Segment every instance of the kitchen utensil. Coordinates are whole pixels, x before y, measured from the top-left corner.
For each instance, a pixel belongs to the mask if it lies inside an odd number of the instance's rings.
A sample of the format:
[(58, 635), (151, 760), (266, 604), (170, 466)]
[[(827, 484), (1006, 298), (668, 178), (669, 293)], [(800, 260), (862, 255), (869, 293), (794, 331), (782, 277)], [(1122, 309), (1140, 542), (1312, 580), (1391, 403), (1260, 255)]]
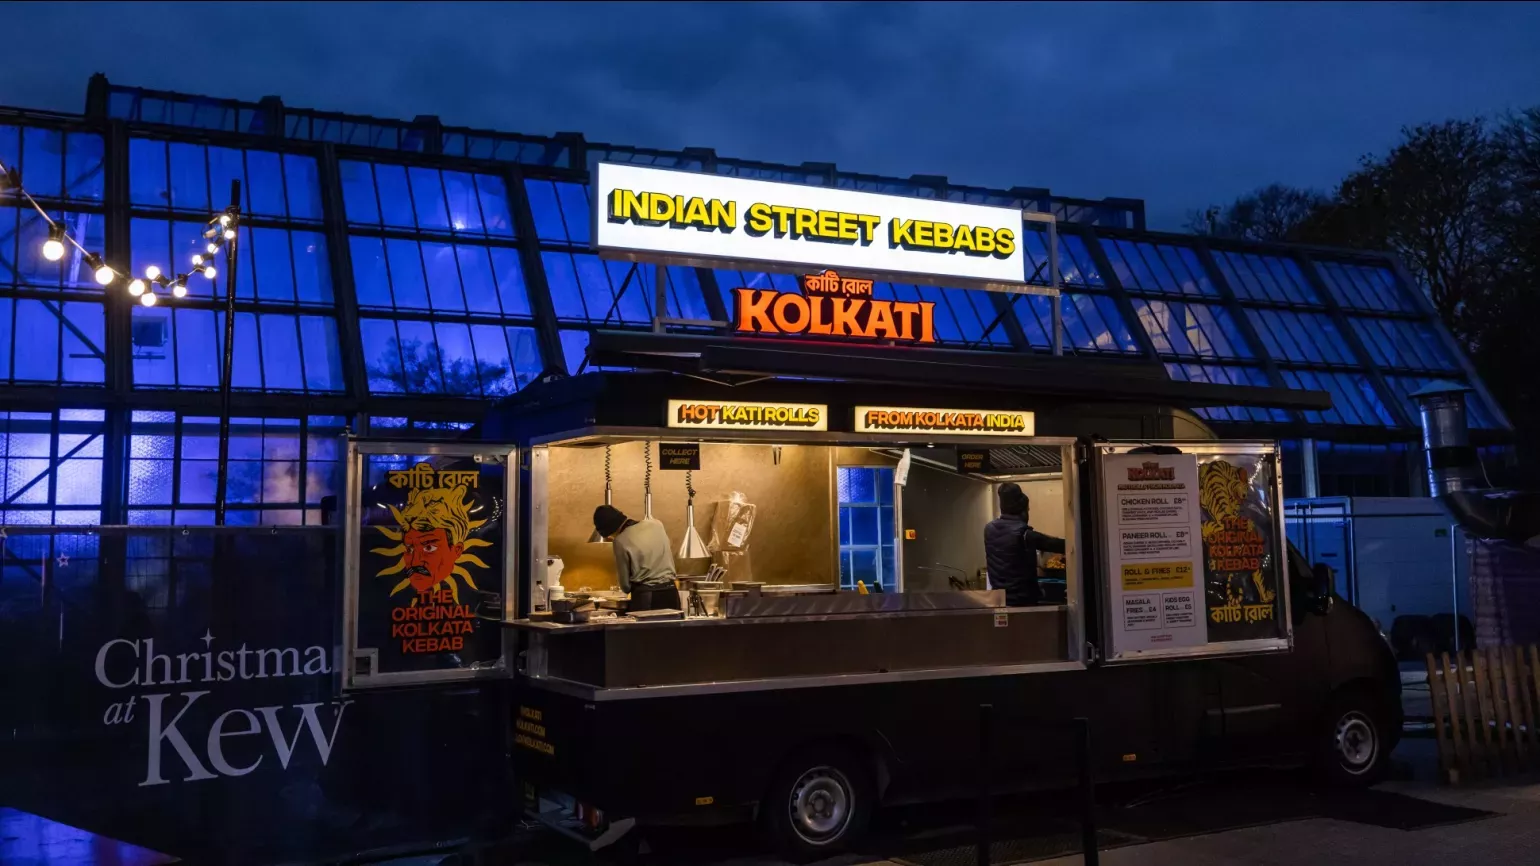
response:
[(683, 539), (676, 558), (685, 560), (705, 558), (710, 558), (704, 542), (695, 527), (694, 512), (695, 491), (692, 481), (692, 471), (687, 470), (685, 474), (687, 498), (686, 527)]

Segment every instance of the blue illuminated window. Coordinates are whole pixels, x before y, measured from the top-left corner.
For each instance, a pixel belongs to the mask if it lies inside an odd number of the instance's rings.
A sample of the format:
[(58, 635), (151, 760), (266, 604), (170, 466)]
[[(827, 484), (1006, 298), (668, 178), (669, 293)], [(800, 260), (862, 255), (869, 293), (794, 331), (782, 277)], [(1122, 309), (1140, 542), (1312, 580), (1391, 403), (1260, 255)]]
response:
[(1298, 362), (1349, 365), (1355, 365), (1356, 361), (1346, 345), (1333, 320), (1324, 314), (1295, 312), (1266, 308), (1254, 308), (1245, 312), (1251, 319), (1269, 354), (1275, 359)]
[[(245, 226), (238, 242), (236, 295), (239, 300), (296, 306), (330, 306), (334, 303), (329, 257), (324, 235), (316, 231)], [(169, 275), (191, 271), (193, 255), (207, 255), (203, 222), (169, 222), (165, 220), (137, 218), (131, 221), (131, 270), (136, 277), (152, 264)], [(225, 292), (225, 257), (222, 251), (210, 260), (216, 269), (216, 279), (210, 280), (195, 272), (187, 281), (188, 298), (223, 299)]]
[[(1434, 384), (1443, 384), (1466, 385), (1463, 379), (1436, 377), (1390, 375), (1386, 377), (1386, 383), (1399, 399), (1411, 418), (1416, 419), (1420, 416), (1420, 409), (1411, 395), (1424, 388)], [(1470, 427), (1481, 429), (1496, 429), (1501, 426), (1483, 398), (1475, 391), (1466, 393), (1467, 421)]]
[[(1172, 380), (1213, 384), (1246, 386), (1263, 388), (1271, 386), (1265, 373), (1261, 368), (1251, 366), (1167, 363), (1166, 369)], [(1265, 422), (1288, 423), (1291, 419), (1286, 410), (1246, 406), (1199, 407), (1195, 412), (1207, 420), (1221, 422)]]
[[(227, 492), (227, 522), (233, 525), (274, 524), (319, 524), (321, 498), (339, 492), (342, 452), (343, 418), (313, 415), (307, 418), (234, 418), (231, 422)], [(172, 412), (136, 411), (132, 414), (128, 452), (127, 498), (130, 524), (211, 524), (216, 493), (219, 419), (214, 417), (188, 417)]]
[(91, 525), (101, 523), (104, 414), (101, 409), (64, 409), (38, 412), (0, 412), (0, 524)]
[(1317, 266), (1321, 276), (1332, 296), (1342, 307), (1355, 310), (1412, 312), (1416, 308), (1389, 267), (1340, 262), (1320, 261)]
[(349, 240), (359, 307), (369, 309), (413, 310), (481, 314), (527, 318), (532, 314), (518, 253), (514, 248), (356, 236)]
[(562, 351), (569, 375), (577, 375), (582, 372), (607, 371), (622, 371), (630, 369), (625, 367), (608, 367), (587, 363), (587, 352), (592, 333), (586, 330), (564, 329), (559, 332)]
[[(236, 312), (233, 387), (239, 390), (280, 391), (315, 393), (338, 392), (344, 389), (341, 355), (335, 323), (331, 317), (280, 312)], [(224, 314), (221, 310), (170, 305), (151, 308), (133, 307), (131, 338), (135, 388), (215, 389), (219, 388), (223, 358)]]
[(24, 187), (34, 198), (43, 199), (101, 201), (104, 193), (104, 146), (102, 136), (94, 133), (70, 132), (31, 126), (25, 128), (0, 123), (0, 164), (19, 169)]
[(105, 323), (101, 303), (0, 297), (0, 381), (22, 384), (103, 384), (105, 369)]
[(1406, 443), (1369, 444), (1365, 443), (1346, 443), (1317, 440), (1315, 446), (1319, 496), (1389, 496), (1402, 497), (1410, 495), (1410, 476)]
[(205, 216), (229, 206), (231, 181), (241, 181), (241, 207), (244, 214), (300, 221), (318, 221), (323, 217), (317, 164), (311, 156), (133, 137), (129, 147), (130, 199), (135, 206), (166, 208)]
[[(67, 243), (65, 256), (59, 262), (50, 262), (42, 256), (42, 246), (48, 236), (48, 223), (32, 208), (0, 207), (0, 287), (86, 292), (99, 295), (103, 288), (94, 280), (94, 270), (77, 248)], [(65, 225), (67, 231), (89, 250), (103, 250), (104, 216), (91, 213), (50, 211), (50, 216)]]
[(1395, 422), (1373, 387), (1367, 376), (1355, 373), (1340, 373), (1285, 369), (1280, 372), (1288, 387), (1295, 389), (1323, 391), (1331, 395), (1333, 407), (1324, 411), (1304, 411), (1308, 423), (1377, 426), (1394, 426)]
[(1193, 250), (1184, 246), (1120, 240), (1103, 241), (1102, 246), (1117, 278), (1124, 288), (1136, 292), (1193, 296), (1214, 296), (1217, 292)]
[(880, 587), (888, 592), (896, 588), (893, 491), (894, 471), (891, 467), (842, 466), (837, 468), (838, 511), (840, 541), (840, 579), (842, 588), (854, 589), (859, 580), (870, 589)]
[(514, 233), (506, 186), (501, 177), (416, 166), (406, 166), (343, 160), (339, 164), (345, 211), (350, 225), (413, 230), (475, 237), (512, 238)]
[(528, 195), (537, 235), (541, 240), (582, 245), (588, 245), (591, 232), (591, 210), (587, 185), (573, 182), (537, 180), (526, 180), (524, 184)]
[[(1103, 287), (1104, 282), (1087, 247), (1083, 238), (1076, 234), (1060, 231), (1058, 235), (1059, 245), (1059, 266), (1061, 285), (1074, 286)], [(1051, 285), (1052, 277), (1048, 252), (1048, 235), (1046, 229), (1037, 229), (1034, 224), (1025, 224), (1022, 229), (1021, 244), (1026, 260), (1026, 281), (1038, 285)]]
[[(1062, 293), (1061, 298), (1061, 314), (1064, 331), (1062, 343), (1066, 351), (1072, 352), (1136, 354), (1140, 351), (1112, 297), (1098, 294)], [(1036, 349), (1051, 349), (1052, 307), (1050, 298), (1038, 295), (1012, 295), (1012, 304), (1030, 345)]]
[(1380, 367), (1438, 371), (1455, 370), (1457, 366), (1445, 343), (1430, 322), (1354, 317), (1348, 320), (1375, 361)]
[(371, 393), (439, 394), (483, 398), (492, 398), (514, 393), (540, 376), (542, 365), (533, 327), (475, 324), (398, 319), (362, 318), (359, 326)]
[(1218, 306), (1133, 298), (1132, 303), (1141, 323), (1153, 342), (1157, 352), (1163, 356), (1209, 358), (1251, 358), (1253, 354), (1227, 310)]
[(1216, 263), (1236, 296), (1240, 299), (1278, 303), (1319, 306), (1320, 302), (1298, 265), (1291, 258), (1216, 250), (1213, 255)]
[[(603, 260), (593, 254), (550, 250), (542, 253), (542, 260), (557, 318), (564, 321), (586, 321), (595, 325), (646, 324), (651, 322), (655, 295), (655, 267), (651, 265)], [(667, 313), (670, 317), (711, 320), (694, 268), (668, 267), (667, 272)]]

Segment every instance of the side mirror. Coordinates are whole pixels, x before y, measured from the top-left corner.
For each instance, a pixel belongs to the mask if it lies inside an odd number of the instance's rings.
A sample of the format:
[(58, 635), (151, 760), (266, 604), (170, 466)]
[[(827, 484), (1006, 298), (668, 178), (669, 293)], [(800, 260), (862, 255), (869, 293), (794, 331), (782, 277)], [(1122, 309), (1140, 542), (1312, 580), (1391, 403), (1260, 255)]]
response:
[(1333, 599), (1333, 592), (1335, 583), (1333, 569), (1327, 563), (1317, 562), (1312, 567), (1313, 582), (1311, 603), (1316, 612), (1324, 614), (1330, 610)]

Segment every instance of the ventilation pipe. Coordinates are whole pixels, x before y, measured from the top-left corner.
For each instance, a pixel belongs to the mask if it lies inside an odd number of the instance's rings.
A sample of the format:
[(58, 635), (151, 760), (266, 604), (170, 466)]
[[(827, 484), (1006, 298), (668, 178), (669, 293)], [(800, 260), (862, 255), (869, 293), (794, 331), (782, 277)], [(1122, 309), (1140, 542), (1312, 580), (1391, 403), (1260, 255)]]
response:
[(1437, 383), (1419, 390), (1411, 395), (1418, 403), (1430, 493), (1445, 506), (1468, 534), (1484, 539), (1507, 541), (1540, 548), (1540, 492), (1495, 489), (1491, 487), (1480, 464), (1476, 450), (1470, 443), (1466, 404), (1469, 387), (1452, 383)]

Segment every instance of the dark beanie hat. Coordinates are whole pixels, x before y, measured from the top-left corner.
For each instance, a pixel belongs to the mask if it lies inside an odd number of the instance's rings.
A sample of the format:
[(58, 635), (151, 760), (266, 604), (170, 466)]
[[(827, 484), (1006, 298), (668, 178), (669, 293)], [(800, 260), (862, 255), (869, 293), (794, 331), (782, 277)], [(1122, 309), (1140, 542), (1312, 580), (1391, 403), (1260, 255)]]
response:
[(1000, 502), (1000, 509), (1002, 513), (1019, 515), (1024, 513), (1028, 506), (1028, 497), (1015, 482), (1006, 482), (1000, 486), (998, 493)]
[(606, 504), (597, 507), (594, 513), (593, 520), (595, 528), (601, 536), (607, 538), (611, 537), (620, 530), (628, 519), (625, 514), (613, 506)]

